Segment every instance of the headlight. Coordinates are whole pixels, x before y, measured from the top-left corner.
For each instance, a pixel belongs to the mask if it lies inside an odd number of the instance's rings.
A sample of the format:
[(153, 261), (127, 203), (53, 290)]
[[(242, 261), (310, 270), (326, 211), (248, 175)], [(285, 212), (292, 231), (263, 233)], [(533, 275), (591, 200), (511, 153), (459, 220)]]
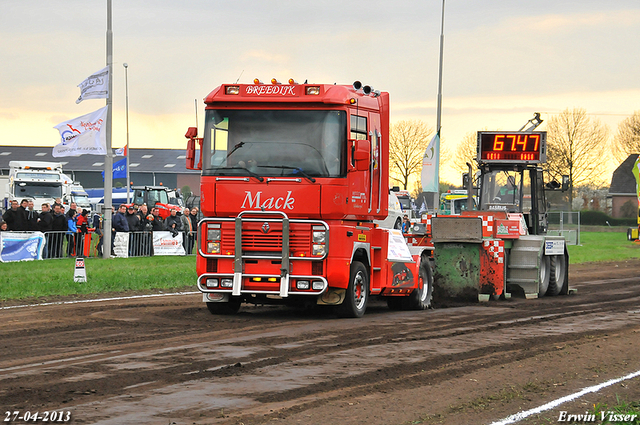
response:
[(315, 244), (313, 246), (312, 256), (324, 256), (325, 254), (325, 245)]
[(218, 279), (216, 278), (207, 278), (206, 281), (206, 287), (209, 288), (214, 288), (218, 287)]
[(221, 287), (227, 288), (231, 288), (233, 285), (233, 279), (226, 278), (221, 280)]
[(313, 243), (320, 243), (324, 244), (326, 239), (326, 233), (323, 231), (313, 231)]
[(210, 254), (219, 254), (220, 252), (220, 242), (207, 242), (207, 253)]
[(209, 228), (207, 231), (207, 238), (208, 240), (217, 241), (221, 239), (221, 230), (219, 229), (213, 229)]
[(310, 282), (307, 280), (300, 280), (296, 281), (296, 288), (299, 290), (308, 290), (310, 287)]
[(324, 288), (324, 283), (321, 281), (313, 281), (312, 284), (312, 289), (316, 291), (321, 290)]

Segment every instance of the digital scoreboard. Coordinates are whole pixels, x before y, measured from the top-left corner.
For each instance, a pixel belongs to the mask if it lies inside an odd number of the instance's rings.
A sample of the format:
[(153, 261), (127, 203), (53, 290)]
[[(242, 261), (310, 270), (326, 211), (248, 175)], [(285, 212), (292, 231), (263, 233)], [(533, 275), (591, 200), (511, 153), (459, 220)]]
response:
[(478, 158), (480, 162), (509, 163), (542, 163), (546, 162), (546, 132), (511, 132), (489, 131), (481, 131), (477, 133), (478, 143)]

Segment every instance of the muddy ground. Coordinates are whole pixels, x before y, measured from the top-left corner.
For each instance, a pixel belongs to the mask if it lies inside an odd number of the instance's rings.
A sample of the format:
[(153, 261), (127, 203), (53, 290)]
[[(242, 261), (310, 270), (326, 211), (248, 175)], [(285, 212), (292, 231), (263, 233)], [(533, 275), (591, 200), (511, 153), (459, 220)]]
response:
[[(0, 311), (0, 405), (4, 412), (70, 412), (71, 423), (84, 424), (410, 424), (488, 424), (589, 387), (640, 370), (640, 261), (571, 266), (570, 285), (578, 290), (576, 295), (528, 300), (517, 298), (480, 304), (451, 304), (420, 312), (393, 312), (382, 302), (372, 302), (364, 319), (340, 319), (326, 312), (299, 311), (275, 306), (244, 306), (236, 317), (213, 317), (197, 294), (126, 300), (5, 308)], [(640, 400), (640, 379), (634, 377), (520, 421), (526, 424), (557, 423), (561, 411), (580, 415), (616, 404), (616, 398), (629, 401)]]

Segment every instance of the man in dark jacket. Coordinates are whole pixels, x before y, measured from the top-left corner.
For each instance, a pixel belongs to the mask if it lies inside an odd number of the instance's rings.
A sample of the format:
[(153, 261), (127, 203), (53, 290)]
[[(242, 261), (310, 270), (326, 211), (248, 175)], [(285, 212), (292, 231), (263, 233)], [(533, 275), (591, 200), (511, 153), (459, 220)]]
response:
[(6, 211), (3, 215), (3, 220), (8, 224), (8, 230), (13, 231), (27, 231), (27, 227), (25, 210), (22, 206), (21, 207), (15, 199), (11, 203), (11, 208)]
[(153, 219), (152, 224), (152, 230), (155, 231), (162, 231), (166, 230), (164, 221), (160, 215), (159, 214), (159, 208), (155, 207), (152, 210)]
[(26, 222), (28, 231), (38, 231), (38, 222), (39, 214), (35, 209), (33, 200), (29, 200), (26, 211)]
[(53, 233), (50, 239), (52, 243), (49, 252), (52, 258), (60, 258), (62, 255), (62, 251), (64, 238), (63, 235), (65, 235), (68, 228), (66, 216), (62, 212), (62, 208), (59, 204), (54, 207), (54, 213), (52, 219), (52, 229), (51, 229)]
[(177, 234), (177, 233), (182, 232), (182, 225), (181, 218), (177, 214), (177, 210), (172, 209), (169, 217), (165, 221), (165, 225), (167, 230), (171, 232), (174, 238)]
[(129, 232), (129, 226), (126, 217), (126, 212), (127, 208), (125, 204), (120, 204), (118, 211), (113, 217), (112, 222), (112, 242), (111, 240), (112, 248), (112, 253), (114, 252), (116, 232)]
[(39, 215), (37, 222), (37, 229), (45, 234), (45, 244), (43, 254), (43, 258), (51, 258), (52, 250), (51, 252), (52, 240), (52, 234), (50, 233), (52, 229), (53, 219), (50, 210), (50, 205), (47, 203), (42, 203), (42, 211)]

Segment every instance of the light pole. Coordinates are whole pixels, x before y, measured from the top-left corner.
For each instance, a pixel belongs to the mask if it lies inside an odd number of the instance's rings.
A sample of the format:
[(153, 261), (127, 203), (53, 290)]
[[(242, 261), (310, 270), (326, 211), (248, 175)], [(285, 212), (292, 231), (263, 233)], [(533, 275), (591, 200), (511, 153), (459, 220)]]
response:
[(130, 203), (130, 186), (129, 163), (129, 122), (128, 99), (128, 63), (123, 64), (125, 71), (125, 83), (126, 105), (126, 147), (125, 151), (126, 153), (125, 157), (126, 161), (126, 176), (127, 198), (127, 203)]

